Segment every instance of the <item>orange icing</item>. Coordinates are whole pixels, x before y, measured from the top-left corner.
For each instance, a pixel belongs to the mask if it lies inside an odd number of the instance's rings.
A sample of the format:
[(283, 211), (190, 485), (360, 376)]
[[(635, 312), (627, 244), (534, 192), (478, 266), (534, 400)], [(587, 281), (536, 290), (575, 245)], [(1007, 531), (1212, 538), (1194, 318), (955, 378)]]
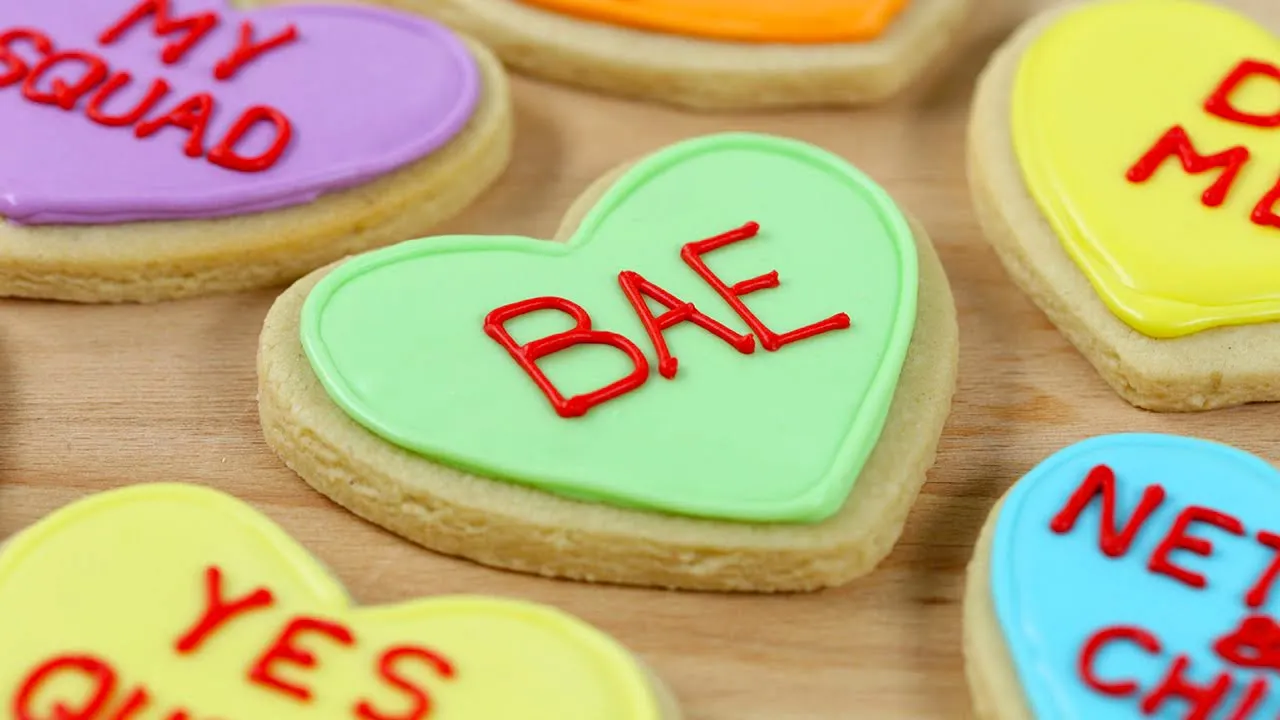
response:
[(868, 41), (878, 38), (907, 4), (908, 0), (804, 0), (799, 3), (789, 3), (778, 0), (519, 0), (527, 4), (585, 19), (652, 31), (731, 41), (801, 43), (831, 43)]

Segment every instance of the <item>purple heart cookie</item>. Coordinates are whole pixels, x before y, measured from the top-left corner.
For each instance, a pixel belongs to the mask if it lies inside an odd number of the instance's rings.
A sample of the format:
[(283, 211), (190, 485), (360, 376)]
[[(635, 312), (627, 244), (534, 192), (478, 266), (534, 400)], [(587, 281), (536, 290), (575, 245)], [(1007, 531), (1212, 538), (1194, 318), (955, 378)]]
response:
[(435, 23), (401, 14), (357, 7), (299, 6), (240, 12), (217, 0), (7, 0), (0, 24), (0, 216), (20, 225), (105, 224), (147, 220), (205, 219), (245, 214), (308, 203), (321, 195), (360, 185), (432, 154), (458, 135), (475, 113), (481, 94), (481, 73), (463, 40)]

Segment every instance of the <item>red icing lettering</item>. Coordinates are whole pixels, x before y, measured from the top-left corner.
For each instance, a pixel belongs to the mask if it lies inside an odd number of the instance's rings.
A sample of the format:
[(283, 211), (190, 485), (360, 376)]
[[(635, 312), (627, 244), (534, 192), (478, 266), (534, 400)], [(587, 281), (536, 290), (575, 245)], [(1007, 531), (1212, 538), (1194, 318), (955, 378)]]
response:
[[(146, 709), (150, 703), (150, 698), (145, 688), (140, 687), (135, 689), (133, 693), (123, 707), (110, 716), (110, 720), (145, 720), (142, 716), (136, 715)], [(165, 720), (190, 720), (190, 716), (185, 710), (177, 709), (165, 716)]]
[[(277, 162), (291, 140), (292, 128), (290, 121), (280, 112), (273, 108), (262, 106), (255, 106), (244, 113), (222, 141), (209, 152), (208, 161), (216, 165), (232, 170), (244, 172), (258, 172), (268, 169)], [(259, 122), (271, 123), (275, 131), (275, 139), (266, 151), (255, 157), (246, 157), (238, 154), (235, 148), (247, 133)]]
[[(23, 86), (23, 96), (33, 102), (57, 106), (65, 110), (72, 110), (82, 97), (105, 80), (109, 71), (106, 64), (99, 57), (78, 50), (52, 53), (32, 69)], [(79, 63), (84, 64), (83, 73), (80, 79), (71, 85), (61, 78), (54, 78), (49, 90), (40, 90), (39, 85), (45, 74), (64, 62)]]
[(1272, 618), (1261, 615), (1245, 617), (1239, 628), (1218, 639), (1213, 645), (1214, 651), (1224, 660), (1240, 667), (1249, 668), (1267, 668), (1280, 671), (1280, 628)]
[[(1178, 157), (1185, 172), (1195, 174), (1221, 169), (1219, 177), (1202, 195), (1203, 205), (1217, 207), (1223, 204), (1242, 168), (1251, 159), (1247, 147), (1237, 146), (1212, 155), (1202, 155), (1196, 150), (1184, 128), (1174, 125), (1125, 175), (1131, 183), (1140, 183), (1148, 181), (1169, 157)], [(1261, 128), (1280, 128), (1280, 109), (1269, 115), (1246, 112), (1235, 106), (1231, 98), (1241, 85), (1254, 77), (1274, 81), (1280, 88), (1280, 67), (1272, 63), (1245, 59), (1236, 66), (1213, 92), (1203, 107), (1211, 114), (1229, 121)], [(1280, 228), (1280, 214), (1276, 211), (1280, 202), (1280, 181), (1255, 206), (1250, 216), (1251, 221), (1258, 226)]]
[[(634, 271), (623, 271), (619, 276), (619, 282), (624, 292), (641, 321), (657, 352), (659, 374), (668, 379), (674, 378), (678, 368), (678, 361), (669, 351), (663, 332), (676, 324), (688, 321), (706, 330), (729, 344), (743, 354), (751, 354), (754, 350), (754, 336), (736, 333), (723, 324), (697, 310), (693, 304), (684, 302), (664, 289), (652, 283)], [(645, 297), (652, 298), (666, 307), (668, 311), (657, 317), (651, 313)]]
[[(146, 689), (138, 686), (133, 692), (123, 706), (109, 716), (109, 720), (150, 720), (145, 716), (137, 715), (146, 710), (150, 704), (151, 699)], [(164, 716), (165, 720), (190, 720), (190, 715), (184, 709), (177, 709)], [(150, 717), (159, 717), (154, 715)]]
[(1169, 532), (1153, 552), (1148, 565), (1149, 570), (1167, 575), (1195, 588), (1204, 588), (1207, 584), (1204, 576), (1173, 564), (1168, 557), (1171, 553), (1178, 550), (1184, 550), (1207, 557), (1212, 553), (1212, 544), (1207, 540), (1186, 534), (1188, 529), (1195, 522), (1213, 525), (1235, 535), (1243, 535), (1244, 530), (1240, 521), (1233, 517), (1211, 509), (1199, 506), (1191, 506), (1184, 509), (1174, 522)]
[(401, 691), (410, 698), (412, 705), (410, 709), (398, 714), (387, 714), (373, 708), (368, 701), (360, 701), (355, 710), (356, 716), (362, 720), (421, 720), (429, 715), (431, 708), (431, 701), (428, 693), (403, 676), (397, 667), (401, 660), (418, 660), (436, 675), (449, 680), (454, 677), (455, 669), (449, 661), (432, 651), (412, 646), (392, 647), (384, 652), (379, 661), (379, 674), (388, 684)]
[(140, 687), (135, 689), (123, 706), (111, 716), (111, 720), (132, 720), (136, 714), (140, 712), (146, 708), (150, 701), (147, 691)]
[[(108, 664), (94, 657), (65, 655), (53, 658), (37, 667), (23, 681), (13, 699), (12, 712), (15, 720), (93, 720), (104, 707), (111, 695), (116, 683), (116, 673)], [(56, 677), (78, 676), (91, 682), (93, 686), (91, 693), (73, 705), (62, 699), (53, 704), (51, 715), (36, 716), (32, 705), (37, 695), (46, 682), (54, 682)]]
[[(20, 28), (0, 32), (0, 89), (21, 81), (24, 99), (72, 111), (88, 95), (85, 113), (89, 120), (105, 127), (133, 127), (137, 138), (148, 138), (170, 125), (189, 132), (183, 151), (188, 157), (205, 157), (205, 139), (217, 102), (210, 93), (198, 93), (177, 104), (167, 114), (146, 119), (172, 89), (166, 79), (153, 79), (143, 95), (131, 104), (118, 100), (135, 79), (128, 71), (113, 72), (104, 59), (96, 54), (80, 50), (55, 52), (53, 42), (39, 30)], [(279, 161), (294, 138), (291, 120), (277, 109), (267, 106), (257, 106), (247, 109), (208, 154), (207, 161), (224, 169), (249, 173), (267, 171)], [(251, 29), (248, 38), (227, 61), (230, 74), (268, 51), (292, 41), (291, 33), (283, 33), (260, 43), (253, 42)], [(169, 33), (185, 27), (192, 20), (170, 21), (167, 2), (143, 3), (114, 30), (113, 38), (150, 12), (157, 12), (158, 32)], [(260, 126), (270, 127), (274, 135), (255, 156), (241, 152), (241, 145)], [(12, 48), (20, 42), (31, 46), (43, 57), (32, 66)], [(74, 74), (77, 67), (80, 73), (74, 81), (58, 74)], [(113, 103), (120, 103), (116, 110), (107, 109)]]
[(204, 137), (214, 106), (214, 99), (208, 93), (201, 93), (192, 96), (173, 109), (166, 115), (139, 124), (135, 129), (135, 135), (139, 138), (148, 138), (167, 125), (171, 125), (189, 131), (189, 138), (184, 147), (185, 154), (194, 158), (204, 155)]
[[(485, 319), (484, 331), (493, 339), (500, 344), (532, 379), (551, 403), (556, 413), (564, 418), (581, 417), (593, 407), (638, 388), (646, 382), (649, 371), (648, 361), (638, 346), (620, 334), (592, 329), (591, 318), (583, 308), (565, 299), (556, 297), (539, 297), (507, 305), (491, 311)], [(630, 360), (634, 369), (630, 374), (600, 389), (566, 399), (536, 364), (539, 359), (581, 344), (595, 344), (613, 347), (623, 352)], [(573, 329), (519, 345), (505, 328), (505, 324), (515, 318), (541, 310), (555, 310), (571, 316), (576, 323)]]
[(1218, 178), (1202, 195), (1203, 204), (1210, 207), (1218, 207), (1224, 202), (1238, 174), (1250, 157), (1248, 149), (1240, 145), (1210, 156), (1201, 155), (1193, 146), (1185, 130), (1179, 126), (1174, 126), (1140, 159), (1129, 170), (1126, 176), (1131, 183), (1143, 183), (1150, 179), (1168, 157), (1177, 157), (1186, 173), (1198, 174), (1220, 167), (1224, 170)]
[[(1174, 658), (1162, 679), (1148, 691), (1142, 690), (1137, 680), (1125, 677), (1105, 678), (1098, 676), (1096, 665), (1098, 655), (1117, 642), (1128, 642), (1153, 657), (1162, 651), (1161, 642), (1148, 631), (1132, 626), (1114, 626), (1101, 629), (1090, 637), (1082, 648), (1078, 661), (1079, 675), (1086, 686), (1103, 695), (1117, 698), (1136, 697), (1142, 715), (1207, 720), (1211, 717), (1229, 720), (1252, 720), (1267, 696), (1270, 683), (1261, 675), (1247, 676), (1237, 700), (1230, 700), (1235, 679), (1230, 672), (1220, 672), (1209, 682), (1196, 682), (1188, 678), (1191, 660), (1185, 653)], [(1246, 668), (1271, 667), (1259, 661), (1260, 656), (1275, 660), (1280, 653), (1280, 627), (1268, 618), (1258, 616), (1246, 620), (1239, 629), (1218, 640), (1213, 647), (1227, 661)], [(1117, 663), (1114, 667), (1127, 667)]]
[(206, 639), (235, 617), (256, 610), (271, 607), (274, 601), (272, 593), (267, 588), (259, 588), (248, 594), (236, 599), (228, 601), (224, 596), (222, 571), (217, 566), (211, 566), (206, 570), (205, 595), (205, 608), (201, 616), (193, 627), (175, 642), (175, 649), (180, 654), (189, 654), (197, 650)]
[(1134, 643), (1148, 653), (1155, 654), (1161, 652), (1161, 646), (1157, 638), (1148, 632), (1139, 628), (1126, 626), (1117, 626), (1104, 629), (1096, 633), (1087, 641), (1079, 657), (1079, 673), (1086, 684), (1094, 690), (1107, 695), (1119, 697), (1130, 695), (1139, 689), (1138, 683), (1130, 679), (1108, 681), (1098, 678), (1093, 667), (1094, 659), (1099, 652), (1111, 642), (1124, 640)]
[(741, 297), (760, 290), (780, 287), (780, 282), (777, 270), (729, 286), (711, 271), (702, 258), (703, 255), (730, 244), (755, 237), (759, 229), (758, 223), (750, 222), (741, 227), (718, 236), (685, 245), (681, 252), (682, 259), (709, 284), (713, 287), (746, 323), (760, 340), (762, 346), (768, 351), (773, 352), (788, 344), (828, 332), (849, 328), (851, 323), (848, 314), (839, 313), (819, 322), (781, 334), (772, 331), (742, 302)]
[(1252, 608), (1258, 608), (1265, 604), (1269, 596), (1270, 591), (1280, 571), (1280, 536), (1264, 530), (1258, 532), (1257, 537), (1258, 542), (1276, 551), (1271, 562), (1250, 590), (1246, 593), (1246, 604)]
[(301, 636), (308, 633), (323, 636), (344, 646), (352, 646), (356, 640), (349, 629), (334, 622), (308, 617), (298, 617), (290, 622), (275, 641), (250, 669), (249, 676), (251, 681), (307, 702), (312, 696), (311, 690), (306, 686), (291, 682), (275, 674), (274, 665), (285, 663), (309, 669), (319, 665), (315, 654), (299, 647), (296, 643)]
[(0, 89), (12, 85), (25, 79), (31, 67), (11, 49), (11, 45), (18, 41), (24, 41), (32, 45), (40, 55), (46, 57), (54, 53), (53, 43), (45, 34), (37, 30), (25, 28), (16, 28), (0, 33), (0, 68), (4, 68), (0, 75)]
[(1235, 107), (1231, 102), (1231, 95), (1238, 87), (1251, 78), (1264, 78), (1276, 81), (1280, 90), (1280, 68), (1271, 63), (1254, 60), (1245, 60), (1235, 67), (1208, 99), (1204, 107), (1211, 114), (1230, 121), (1262, 128), (1280, 127), (1280, 109), (1270, 115), (1262, 115), (1245, 112)]
[(1252, 222), (1261, 226), (1267, 226), (1280, 228), (1280, 214), (1276, 213), (1277, 206), (1280, 202), (1280, 180), (1276, 185), (1265, 195), (1255, 208), (1251, 215)]
[(142, 21), (149, 15), (154, 15), (153, 31), (158, 37), (179, 33), (184, 35), (167, 44), (161, 54), (163, 62), (171, 65), (181, 60), (190, 50), (218, 25), (220, 18), (215, 12), (207, 11), (183, 18), (170, 17), (170, 0), (143, 0), (116, 24), (105, 31), (98, 39), (103, 46), (114, 44), (134, 25)]
[(1227, 720), (1248, 720), (1266, 695), (1268, 688), (1268, 683), (1265, 677), (1259, 676), (1253, 679), (1247, 687), (1242, 700)]
[(109, 115), (103, 108), (117, 92), (129, 84), (133, 80), (129, 72), (117, 72), (106, 81), (90, 99), (86, 112), (90, 120), (107, 127), (126, 127), (135, 125), (152, 110), (155, 106), (170, 90), (169, 84), (163, 79), (155, 79), (145, 97), (128, 113)]
[[(110, 716), (110, 720), (145, 720), (136, 714), (146, 709), (151, 701), (145, 688), (137, 688), (130, 697), (128, 702), (114, 714)], [(165, 716), (165, 720), (190, 720), (190, 715), (184, 709), (177, 709)]]
[(1116, 531), (1116, 496), (1114, 472), (1108, 466), (1098, 465), (1089, 472), (1063, 508), (1051, 521), (1050, 529), (1058, 534), (1065, 534), (1073, 529), (1080, 515), (1099, 493), (1102, 497), (1102, 507), (1099, 528), (1099, 546), (1103, 553), (1110, 557), (1120, 557), (1126, 554), (1141, 527), (1164, 500), (1165, 492), (1160, 485), (1151, 485), (1146, 488), (1137, 508), (1121, 530)]
[(1140, 706), (1143, 714), (1149, 716), (1159, 711), (1166, 701), (1172, 699), (1184, 701), (1191, 706), (1191, 712), (1183, 716), (1186, 720), (1208, 720), (1223, 700), (1231, 685), (1231, 678), (1225, 673), (1219, 673), (1211, 684), (1202, 686), (1193, 684), (1183, 676), (1190, 664), (1189, 656), (1179, 655), (1176, 659), (1170, 671), (1156, 688), (1144, 698)]
[(233, 77), (245, 65), (254, 61), (269, 51), (294, 42), (298, 37), (297, 27), (291, 25), (281, 32), (259, 43), (254, 40), (255, 31), (252, 23), (246, 21), (241, 24), (238, 44), (232, 54), (215, 65), (215, 79), (225, 81)]

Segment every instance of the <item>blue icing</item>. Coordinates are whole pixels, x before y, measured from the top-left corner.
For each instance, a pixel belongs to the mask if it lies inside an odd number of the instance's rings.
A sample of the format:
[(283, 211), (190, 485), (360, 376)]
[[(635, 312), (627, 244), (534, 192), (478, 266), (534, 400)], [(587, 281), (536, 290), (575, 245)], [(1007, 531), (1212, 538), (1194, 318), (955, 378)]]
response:
[[(1231, 674), (1233, 686), (1208, 719), (1225, 720), (1235, 712), (1250, 681), (1264, 672), (1270, 685), (1266, 697), (1245, 719), (1275, 718), (1280, 712), (1280, 672), (1234, 667), (1215, 654), (1212, 644), (1252, 613), (1280, 614), (1280, 580), (1262, 608), (1248, 608), (1243, 599), (1275, 558), (1275, 552), (1255, 540), (1259, 530), (1280, 532), (1280, 474), (1264, 461), (1243, 451), (1208, 441), (1154, 434), (1123, 434), (1093, 438), (1060, 451), (1032, 470), (1008, 494), (996, 526), (992, 562), (992, 590), (996, 614), (1033, 714), (1039, 720), (1101, 720), (1141, 717), (1179, 719), (1190, 716), (1192, 704), (1175, 696), (1166, 699), (1154, 715), (1142, 715), (1139, 703), (1158, 686), (1179, 654), (1191, 659), (1186, 679), (1205, 687), (1223, 670)], [(1161, 484), (1167, 493), (1163, 503), (1145, 522), (1125, 557), (1109, 558), (1098, 548), (1101, 496), (1095, 496), (1068, 534), (1055, 534), (1048, 526), (1094, 466), (1110, 466), (1116, 476), (1116, 529), (1124, 528), (1149, 484)], [(1204, 523), (1192, 523), (1186, 535), (1207, 539), (1214, 546), (1209, 558), (1179, 549), (1169, 556), (1173, 564), (1206, 577), (1207, 587), (1197, 590), (1167, 575), (1150, 572), (1146, 565), (1179, 513), (1190, 505), (1200, 505), (1238, 518), (1244, 525), (1243, 537)], [(1127, 641), (1113, 642), (1095, 658), (1094, 671), (1105, 681), (1134, 680), (1140, 688), (1128, 697), (1109, 697), (1085, 685), (1078, 672), (1080, 650), (1097, 631), (1115, 625), (1135, 625), (1153, 634), (1163, 646), (1156, 656)]]

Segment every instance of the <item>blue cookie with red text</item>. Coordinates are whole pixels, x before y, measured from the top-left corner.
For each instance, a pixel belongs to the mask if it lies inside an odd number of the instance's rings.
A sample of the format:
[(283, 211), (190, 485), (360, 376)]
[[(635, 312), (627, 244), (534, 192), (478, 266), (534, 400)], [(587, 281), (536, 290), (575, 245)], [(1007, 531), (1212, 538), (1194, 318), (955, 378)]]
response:
[(1022, 478), (990, 514), (969, 569), (965, 603), (965, 651), (968, 676), (978, 717), (999, 719), (1100, 720), (1140, 717), (1252, 720), (1280, 714), (1280, 688), (1271, 687), (1267, 671), (1280, 670), (1280, 624), (1275, 620), (1280, 594), (1272, 590), (1280, 570), (1280, 476), (1270, 464), (1242, 450), (1204, 440), (1157, 434), (1120, 434), (1092, 438), (1057, 452)]

